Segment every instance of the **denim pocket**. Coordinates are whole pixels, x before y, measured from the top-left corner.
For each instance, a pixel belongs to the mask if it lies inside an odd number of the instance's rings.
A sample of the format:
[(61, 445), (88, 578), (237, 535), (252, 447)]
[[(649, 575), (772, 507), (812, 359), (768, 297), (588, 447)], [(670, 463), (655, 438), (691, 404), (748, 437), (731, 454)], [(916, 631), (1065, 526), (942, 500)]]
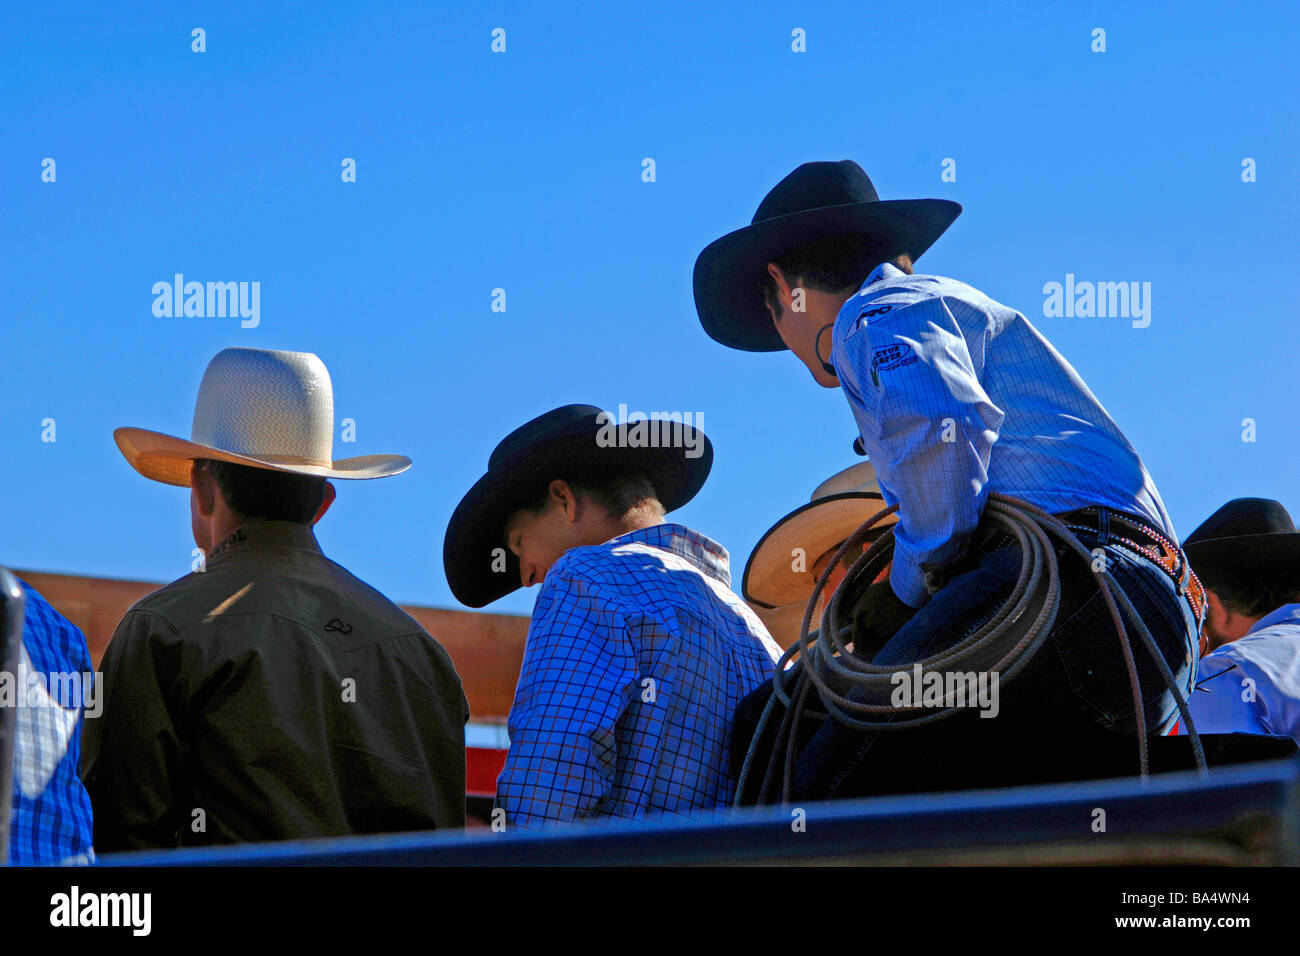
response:
[[(1100, 724), (1113, 731), (1132, 733), (1136, 730), (1135, 709), (1126, 661), (1108, 608), (1100, 591), (1095, 591), (1068, 619), (1053, 630), (1052, 639), (1072, 689)], [(1184, 691), (1192, 663), (1188, 633), (1188, 615), (1181, 611), (1182, 598), (1175, 593), (1173, 584), (1161, 569), (1119, 545), (1108, 546), (1105, 550), (1110, 566), (1111, 581), (1125, 592)], [(1159, 733), (1177, 710), (1174, 700), (1136, 627), (1128, 619), (1120, 608), (1137, 671), (1148, 733)]]

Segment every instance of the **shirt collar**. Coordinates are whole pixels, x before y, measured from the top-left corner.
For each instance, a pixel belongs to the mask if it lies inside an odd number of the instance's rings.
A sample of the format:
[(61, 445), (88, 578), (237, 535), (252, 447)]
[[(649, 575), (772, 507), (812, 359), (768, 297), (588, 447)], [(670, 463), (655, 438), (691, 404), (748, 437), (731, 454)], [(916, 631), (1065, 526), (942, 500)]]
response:
[(307, 551), (319, 554), (321, 550), (311, 527), (291, 521), (255, 520), (243, 523), (213, 548), (211, 553), (205, 557), (205, 564), (275, 548), (287, 548)]
[(629, 543), (642, 543), (668, 551), (685, 559), (703, 573), (719, 581), (725, 586), (731, 588), (730, 556), (724, 547), (706, 536), (682, 525), (673, 523), (663, 523), (627, 533), (610, 540), (607, 544), (613, 546)]
[(1280, 623), (1289, 622), (1300, 623), (1300, 603), (1292, 603), (1280, 607), (1261, 618), (1246, 632), (1249, 634)]
[[(851, 296), (845, 301), (837, 315), (835, 336), (837, 341), (848, 333), (858, 321), (860, 304), (854, 301), (859, 296), (867, 295), (884, 280), (892, 282), (895, 278), (907, 275), (887, 261), (875, 267), (863, 282), (856, 294)], [(833, 350), (839, 346), (834, 344)], [(833, 356), (831, 362), (836, 363)]]
[(907, 275), (889, 262), (884, 262), (875, 267), (860, 286), (859, 294), (864, 293), (869, 286), (873, 286), (883, 281), (891, 281), (898, 277)]

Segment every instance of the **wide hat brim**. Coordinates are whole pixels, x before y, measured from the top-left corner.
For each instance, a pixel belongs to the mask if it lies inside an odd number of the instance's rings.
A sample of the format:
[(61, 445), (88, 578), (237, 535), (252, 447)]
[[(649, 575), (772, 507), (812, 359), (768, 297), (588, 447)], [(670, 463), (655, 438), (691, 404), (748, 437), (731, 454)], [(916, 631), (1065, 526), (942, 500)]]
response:
[[(519, 561), (503, 540), (506, 523), (514, 512), (535, 500), (551, 480), (597, 471), (641, 474), (651, 482), (666, 512), (674, 511), (689, 502), (701, 489), (711, 469), (714, 451), (708, 437), (691, 426), (681, 425), (681, 447), (627, 447), (629, 424), (617, 425), (617, 442), (604, 448), (597, 443), (598, 428), (576, 424), (571, 431), (550, 435), (494, 464), (471, 488), (451, 515), (444, 542), (444, 567), (450, 588), (458, 601), (474, 609), (488, 605), (521, 587)], [(698, 448), (698, 456), (688, 457), (687, 448)]]
[(249, 456), (201, 444), (147, 429), (125, 427), (114, 430), (114, 438), (118, 448), (131, 466), (144, 477), (171, 485), (189, 487), (191, 464), (195, 459), (215, 460), (288, 473), (335, 479), (367, 479), (387, 477), (406, 471), (411, 465), (410, 459), (402, 455), (384, 454), (360, 456), (323, 463), (311, 463), (297, 459)]
[(1225, 574), (1235, 577), (1275, 568), (1284, 573), (1287, 568), (1296, 569), (1291, 572), (1300, 583), (1300, 532), (1278, 532), (1220, 537), (1184, 544), (1183, 549), (1192, 568), (1200, 576), (1212, 579)]
[[(818, 499), (791, 512), (766, 532), (751, 554), (743, 575), (742, 594), (750, 603), (770, 609), (805, 603), (811, 595), (816, 582), (812, 567), (821, 555), (841, 544), (869, 518), (886, 507), (881, 495), (868, 492), (845, 492)], [(896, 513), (881, 520), (873, 529), (885, 529), (897, 523)], [(804, 571), (795, 570), (795, 549), (802, 549)]]
[[(786, 348), (775, 327), (759, 287), (768, 263), (794, 250), (836, 235), (863, 235), (880, 238), (882, 244), (908, 254), (914, 262), (946, 231), (962, 210), (960, 203), (939, 199), (858, 202), (814, 208), (762, 220), (728, 234), (708, 245), (696, 260), (693, 279), (695, 303), (703, 327), (711, 338), (728, 347), (749, 351), (776, 351)], [(878, 262), (863, 263), (863, 277)]]

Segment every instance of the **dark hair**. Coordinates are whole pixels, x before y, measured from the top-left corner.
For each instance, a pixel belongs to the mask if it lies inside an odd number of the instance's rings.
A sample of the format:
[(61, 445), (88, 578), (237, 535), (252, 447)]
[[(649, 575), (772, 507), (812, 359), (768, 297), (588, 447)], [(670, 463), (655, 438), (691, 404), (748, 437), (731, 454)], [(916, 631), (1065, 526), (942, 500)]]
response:
[[(596, 471), (556, 477), (566, 482), (576, 494), (589, 498), (601, 507), (613, 518), (621, 517), (633, 508), (649, 499), (659, 505), (657, 493), (651, 481), (639, 473), (616, 471)], [(545, 508), (549, 498), (549, 479), (545, 488), (522, 508), (533, 514), (540, 514)]]
[[(875, 266), (898, 257), (904, 253), (892, 243), (875, 238), (858, 235), (845, 235), (822, 239), (775, 259), (776, 264), (791, 282), (798, 278), (804, 287), (824, 292), (838, 292), (848, 289), (856, 290)], [(765, 300), (778, 316), (782, 312), (775, 280), (764, 270), (759, 286)]]
[(252, 518), (292, 521), (301, 524), (310, 524), (324, 498), (326, 481), (323, 477), (300, 475), (220, 461), (202, 459), (198, 462), (206, 467), (216, 482), (228, 506), (237, 513)]
[(1281, 570), (1256, 566), (1235, 568), (1215, 567), (1207, 573), (1198, 569), (1198, 576), (1206, 588), (1214, 592), (1227, 610), (1253, 618), (1259, 618), (1286, 604), (1295, 602), (1300, 596), (1300, 586), (1297, 582), (1297, 573), (1292, 569)]

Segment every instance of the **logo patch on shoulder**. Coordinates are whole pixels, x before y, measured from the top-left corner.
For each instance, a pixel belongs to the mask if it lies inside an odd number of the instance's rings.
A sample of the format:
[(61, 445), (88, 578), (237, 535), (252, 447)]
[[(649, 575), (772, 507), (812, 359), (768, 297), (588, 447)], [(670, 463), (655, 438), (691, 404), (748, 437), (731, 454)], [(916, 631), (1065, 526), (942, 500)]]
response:
[(911, 346), (905, 343), (892, 343), (874, 349), (872, 353), (872, 378), (874, 384), (879, 385), (878, 373), (888, 372), (915, 363), (918, 358), (913, 354)]

